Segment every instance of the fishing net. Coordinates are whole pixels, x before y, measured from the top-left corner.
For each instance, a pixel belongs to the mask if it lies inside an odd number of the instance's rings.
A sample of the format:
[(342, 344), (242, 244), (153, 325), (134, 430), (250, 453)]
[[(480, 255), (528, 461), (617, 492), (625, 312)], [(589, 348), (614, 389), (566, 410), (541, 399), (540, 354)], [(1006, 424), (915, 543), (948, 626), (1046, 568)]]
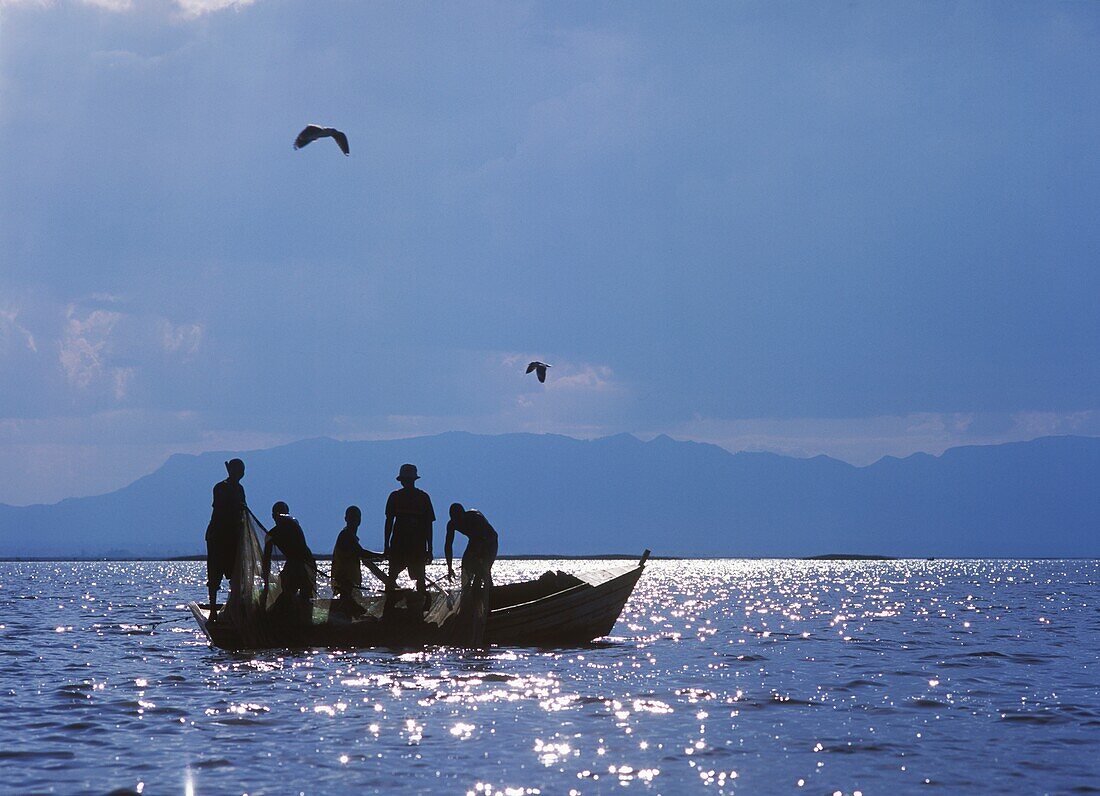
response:
[[(346, 639), (357, 640), (346, 601), (351, 600), (360, 610), (354, 611), (357, 628), (362, 621), (381, 621), (385, 602), (380, 592), (371, 597), (361, 588), (344, 595), (341, 601), (334, 601), (330, 575), (323, 568), (307, 567), (308, 578), (312, 580), (313, 599), (306, 601), (291, 593), (284, 594), (279, 573), (285, 563), (274, 559), (265, 578), (263, 556), (267, 532), (247, 509), (242, 513), (235, 570), (230, 582), (230, 593), (222, 613), (235, 626), (239, 648), (250, 649), (292, 646), (331, 637), (340, 639), (341, 627), (353, 633)], [(470, 601), (468, 588), (461, 599), (455, 594), (448, 594), (433, 582), (439, 593), (428, 595), (427, 610), (421, 615), (422, 597), (409, 590), (400, 590), (391, 596), (398, 616), (412, 612), (421, 628), (409, 628), (413, 638), (428, 633), (435, 643), (459, 643), (475, 637), (479, 644), (486, 609), (482, 600)], [(377, 576), (382, 574), (377, 566), (367, 565)], [(432, 625), (438, 630), (427, 630)]]
[[(329, 622), (331, 617), (332, 589), (328, 573), (308, 564), (305, 568), (308, 590), (314, 596), (310, 602), (291, 594), (284, 595), (280, 573), (285, 564), (277, 547), (273, 547), (269, 571), (265, 577), (263, 563), (264, 547), (269, 533), (246, 508), (242, 514), (235, 571), (230, 583), (230, 594), (225, 607), (225, 613), (237, 629), (242, 646), (249, 648), (276, 646), (295, 642), (308, 627)], [(354, 594), (357, 603), (362, 599)]]
[(230, 594), (225, 607), (225, 612), (234, 624), (245, 647), (263, 646), (271, 640), (273, 630), (267, 609), (274, 604), (281, 592), (278, 576), (271, 574), (265, 579), (262, 566), (263, 540), (266, 532), (247, 509), (242, 512), (235, 571), (230, 583)]

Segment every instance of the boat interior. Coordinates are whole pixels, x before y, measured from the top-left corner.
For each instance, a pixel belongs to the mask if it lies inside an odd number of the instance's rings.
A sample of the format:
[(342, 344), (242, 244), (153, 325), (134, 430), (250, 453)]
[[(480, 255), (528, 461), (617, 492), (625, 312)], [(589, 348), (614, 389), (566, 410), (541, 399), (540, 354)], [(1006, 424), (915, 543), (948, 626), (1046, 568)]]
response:
[[(584, 580), (573, 575), (559, 570), (546, 572), (536, 580), (494, 586), (490, 592), (490, 610), (500, 609), (541, 599), (585, 584)], [(359, 618), (381, 618), (385, 596), (379, 592), (360, 595), (356, 600), (365, 613)], [(312, 601), (315, 621), (324, 621), (329, 618), (333, 600), (319, 598)], [(401, 609), (419, 601), (414, 590), (403, 589), (397, 592), (395, 602)], [(455, 600), (458, 594), (443, 595), (439, 592), (429, 591), (429, 598), (433, 604), (442, 599)], [(203, 603), (198, 605), (205, 617), (209, 615), (209, 604)]]
[(494, 586), (489, 595), (489, 609), (494, 610), (537, 600), (577, 586), (583, 585), (585, 581), (571, 574), (561, 571), (547, 571), (537, 580)]

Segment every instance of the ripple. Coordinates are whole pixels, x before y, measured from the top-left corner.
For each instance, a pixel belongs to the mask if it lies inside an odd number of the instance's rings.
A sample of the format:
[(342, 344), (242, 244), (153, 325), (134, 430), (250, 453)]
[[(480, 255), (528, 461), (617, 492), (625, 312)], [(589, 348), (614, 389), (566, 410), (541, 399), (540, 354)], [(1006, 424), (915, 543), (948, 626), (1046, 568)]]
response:
[(0, 760), (71, 760), (75, 758), (75, 754), (67, 750), (0, 750)]
[[(183, 790), (186, 776), (196, 792), (281, 791), (304, 776), (316, 791), (388, 789), (394, 771), (406, 789), (448, 792), (606, 792), (621, 788), (651, 792), (775, 792), (805, 788), (805, 792), (909, 792), (925, 784), (947, 792), (982, 792), (991, 780), (1022, 792), (1095, 792), (1099, 766), (1089, 751), (1100, 728), (1100, 694), (1085, 643), (1099, 630), (1096, 601), (1100, 570), (1096, 562), (975, 561), (899, 562), (652, 561), (610, 640), (569, 649), (420, 650), (408, 652), (300, 650), (237, 656), (211, 648), (182, 612), (204, 589), (201, 563), (0, 564), (0, 581), (20, 583), (30, 600), (8, 599), (0, 638), (0, 781), (14, 791), (34, 791), (47, 781), (60, 792), (102, 791), (104, 782), (147, 793)], [(536, 576), (547, 568), (580, 569), (584, 562), (500, 562), (502, 581)], [(979, 781), (972, 750), (1008, 745), (1024, 753), (983, 757)]]

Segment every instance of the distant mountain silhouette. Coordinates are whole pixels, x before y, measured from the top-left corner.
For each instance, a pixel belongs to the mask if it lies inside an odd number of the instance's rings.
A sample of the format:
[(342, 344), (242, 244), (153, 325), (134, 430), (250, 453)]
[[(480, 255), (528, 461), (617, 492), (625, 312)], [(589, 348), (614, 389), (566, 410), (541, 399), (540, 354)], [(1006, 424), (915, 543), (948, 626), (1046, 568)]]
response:
[[(416, 462), (440, 518), (453, 500), (483, 511), (501, 534), (501, 553), (571, 553), (641, 552), (647, 546), (660, 555), (757, 556), (802, 556), (840, 552), (902, 556), (1087, 557), (1100, 555), (1100, 438), (1050, 437), (1023, 443), (955, 448), (938, 457), (920, 454), (858, 468), (823, 456), (800, 459), (765, 453), (730, 453), (716, 446), (659, 437), (647, 443), (626, 434), (589, 441), (551, 435), (450, 433), (404, 440), (353, 442), (313, 439), (262, 451), (173, 456), (157, 471), (114, 493), (30, 507), (0, 506), (0, 556), (172, 555), (202, 552), (213, 484), (224, 477), (223, 460), (239, 454), (249, 467), (244, 483), (252, 510), (264, 520), (274, 500), (287, 500), (317, 552), (330, 552), (347, 504), (361, 505), (364, 516), (360, 537), (366, 546), (381, 547), (385, 500), (401, 462)], [(435, 553), (442, 555), (444, 523), (436, 524)]]

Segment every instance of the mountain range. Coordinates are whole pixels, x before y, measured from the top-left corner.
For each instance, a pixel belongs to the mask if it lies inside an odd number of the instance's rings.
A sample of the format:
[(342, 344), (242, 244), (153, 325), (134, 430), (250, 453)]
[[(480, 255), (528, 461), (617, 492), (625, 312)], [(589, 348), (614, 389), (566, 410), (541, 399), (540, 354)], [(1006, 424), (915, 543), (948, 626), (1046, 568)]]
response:
[(245, 486), (251, 508), (264, 520), (274, 500), (287, 500), (317, 553), (330, 551), (347, 505), (358, 504), (365, 515), (359, 538), (368, 547), (381, 548), (385, 500), (402, 462), (416, 463), (436, 510), (435, 553), (441, 557), (447, 508), (453, 500), (483, 511), (500, 533), (502, 554), (562, 554), (639, 553), (645, 548), (670, 556), (795, 557), (837, 552), (915, 557), (1100, 557), (1100, 438), (1049, 437), (1021, 443), (953, 448), (938, 456), (919, 454), (858, 467), (827, 457), (796, 458), (767, 453), (729, 452), (717, 446), (658, 437), (646, 442), (625, 434), (587, 441), (554, 435), (509, 434), (490, 436), (454, 432), (399, 440), (355, 442), (313, 439), (264, 450), (171, 456), (160, 469), (113, 493), (27, 507), (0, 506), (0, 556), (168, 556), (202, 553), (213, 483), (225, 477), (222, 461), (238, 454), (247, 462)]

